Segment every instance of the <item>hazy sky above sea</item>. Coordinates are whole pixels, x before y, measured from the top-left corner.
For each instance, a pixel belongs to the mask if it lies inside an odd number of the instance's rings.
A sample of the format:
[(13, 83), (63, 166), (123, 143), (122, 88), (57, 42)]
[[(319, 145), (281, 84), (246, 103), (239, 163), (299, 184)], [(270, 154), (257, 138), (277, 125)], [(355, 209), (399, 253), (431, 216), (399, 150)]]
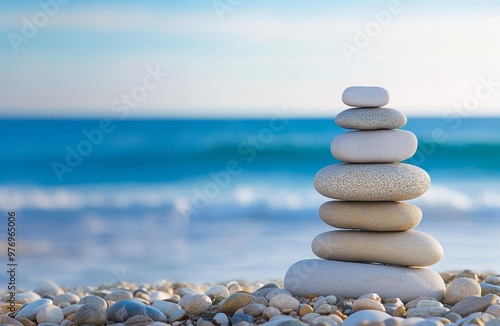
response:
[(392, 97), (388, 107), (396, 108), (411, 116), (473, 115), (477, 116), (500, 115), (500, 1), (429, 1), (351, 1), (329, 0), (307, 1), (260, 0), (136, 1), (69, 0), (19, 1), (0, 1), (0, 115), (33, 115), (110, 116), (127, 110), (133, 116), (232, 116), (270, 116), (275, 108), (287, 108), (298, 116), (331, 117), (345, 108), (341, 101), (342, 90), (351, 85), (379, 85), (388, 89)]

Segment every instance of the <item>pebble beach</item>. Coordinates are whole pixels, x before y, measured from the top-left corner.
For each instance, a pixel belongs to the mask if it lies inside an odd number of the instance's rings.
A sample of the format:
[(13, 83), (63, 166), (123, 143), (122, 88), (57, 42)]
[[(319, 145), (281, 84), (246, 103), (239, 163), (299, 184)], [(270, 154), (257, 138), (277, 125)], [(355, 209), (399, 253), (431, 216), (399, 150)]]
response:
[[(382, 298), (376, 293), (367, 293), (357, 298), (346, 298), (334, 293), (321, 296), (295, 297), (283, 288), (282, 280), (269, 280), (260, 282), (232, 281), (224, 283), (198, 284), (183, 282), (175, 283), (163, 280), (150, 284), (137, 284), (125, 282), (96, 286), (66, 287), (50, 281), (44, 282), (34, 289), (19, 291), (13, 295), (2, 291), (0, 324), (21, 326), (36, 325), (50, 326), (87, 325), (170, 325), (174, 326), (189, 325), (205, 326), (250, 325), (346, 325), (500, 325), (500, 274), (478, 274), (470, 270), (440, 273), (446, 285), (443, 299), (419, 297), (406, 301), (396, 298)], [(12, 306), (16, 312), (11, 312)]]

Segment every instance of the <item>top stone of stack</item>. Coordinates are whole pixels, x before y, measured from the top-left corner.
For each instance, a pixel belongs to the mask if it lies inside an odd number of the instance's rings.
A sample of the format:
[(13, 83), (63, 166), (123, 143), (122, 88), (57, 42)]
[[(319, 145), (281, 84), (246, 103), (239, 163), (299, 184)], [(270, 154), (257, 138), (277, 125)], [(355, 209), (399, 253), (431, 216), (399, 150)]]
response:
[(342, 95), (342, 99), (343, 103), (349, 106), (354, 107), (381, 107), (389, 103), (389, 96), (388, 91), (381, 87), (352, 86), (345, 89)]
[(346, 105), (354, 107), (340, 112), (335, 118), (335, 123), (342, 128), (360, 130), (388, 130), (401, 128), (406, 124), (407, 120), (406, 116), (401, 112), (394, 109), (382, 107), (389, 102), (389, 95), (386, 89), (380, 87), (352, 86), (344, 90), (342, 96), (342, 100)]

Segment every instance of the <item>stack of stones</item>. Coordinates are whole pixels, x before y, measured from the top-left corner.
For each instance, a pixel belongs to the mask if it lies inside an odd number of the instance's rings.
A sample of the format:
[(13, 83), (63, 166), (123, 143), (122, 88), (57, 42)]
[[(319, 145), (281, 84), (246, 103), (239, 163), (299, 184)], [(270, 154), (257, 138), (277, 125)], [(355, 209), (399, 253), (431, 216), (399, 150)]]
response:
[(417, 148), (417, 139), (412, 132), (397, 129), (406, 125), (407, 117), (399, 111), (381, 107), (389, 103), (389, 93), (382, 87), (347, 87), (342, 96), (343, 103), (352, 107), (340, 113), (335, 119), (336, 124), (343, 128), (356, 130), (341, 134), (333, 139), (331, 146), (332, 155), (343, 163), (326, 166), (317, 173), (314, 180), (314, 186), (319, 193), (335, 200), (324, 203), (319, 210), (320, 217), (328, 225), (345, 230), (334, 230), (320, 234), (312, 241), (312, 250), (320, 259), (309, 259), (300, 261), (291, 266), (284, 279), (285, 288), (296, 296), (323, 295), (333, 294), (355, 299), (366, 293), (375, 292), (383, 298), (399, 298), (405, 302), (421, 296), (442, 299), (445, 284), (439, 274), (427, 267), (441, 260), (443, 253), (441, 245), (430, 235), (412, 229), (420, 223), (422, 216), (421, 210), (415, 206), (401, 201), (419, 197), (427, 191), (430, 185), (430, 176), (418, 167), (400, 162), (413, 156)]

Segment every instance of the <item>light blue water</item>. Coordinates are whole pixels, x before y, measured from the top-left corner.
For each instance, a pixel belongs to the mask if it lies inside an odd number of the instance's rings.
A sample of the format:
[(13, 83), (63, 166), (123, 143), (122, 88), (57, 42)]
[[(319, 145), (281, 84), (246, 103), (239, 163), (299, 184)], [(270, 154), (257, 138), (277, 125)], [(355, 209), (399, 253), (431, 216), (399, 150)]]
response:
[[(329, 229), (317, 216), (317, 209), (326, 199), (315, 192), (311, 182), (315, 173), (324, 166), (336, 162), (329, 153), (331, 138), (345, 130), (336, 127), (332, 120), (137, 120), (113, 121), (103, 127), (101, 120), (0, 120), (0, 207), (6, 219), (0, 223), (2, 250), (0, 261), (6, 262), (7, 211), (17, 211), (18, 283), (26, 289), (47, 278), (69, 285), (96, 284), (121, 280), (150, 283), (160, 279), (183, 280), (196, 282), (221, 281), (237, 278), (253, 279), (280, 278), (294, 261), (313, 256), (309, 245), (315, 235)], [(424, 219), (417, 229), (430, 233), (443, 244), (445, 258), (432, 268), (439, 271), (472, 267), (479, 271), (500, 270), (500, 119), (462, 119), (459, 126), (456, 121), (410, 118), (404, 129), (414, 132), (421, 142), (417, 154), (408, 162), (425, 168), (433, 180), (431, 188), (424, 196), (412, 201), (423, 209)]]

